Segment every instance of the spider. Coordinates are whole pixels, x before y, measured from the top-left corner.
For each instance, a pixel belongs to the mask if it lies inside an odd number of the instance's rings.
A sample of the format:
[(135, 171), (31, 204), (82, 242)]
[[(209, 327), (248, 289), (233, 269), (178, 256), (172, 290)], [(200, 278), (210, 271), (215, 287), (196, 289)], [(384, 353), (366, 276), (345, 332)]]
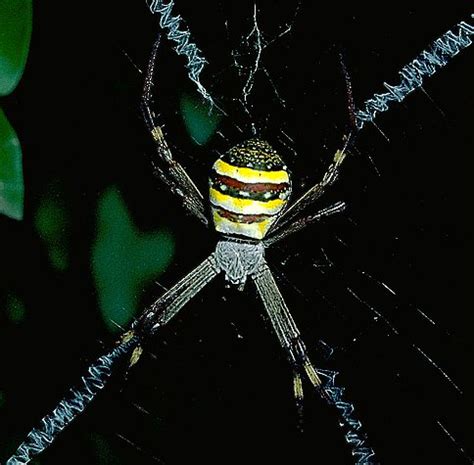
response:
[[(121, 339), (122, 343), (135, 345), (130, 360), (132, 366), (142, 354), (142, 340), (153, 335), (166, 324), (200, 291), (219, 274), (223, 274), (228, 284), (236, 286), (242, 291), (248, 279), (254, 283), (280, 344), (287, 356), (293, 372), (293, 388), (297, 406), (300, 411), (303, 398), (302, 376), (306, 375), (311, 384), (327, 402), (332, 402), (331, 394), (327, 392), (318, 370), (310, 360), (303, 340), (265, 259), (265, 250), (273, 244), (311, 223), (344, 210), (345, 202), (338, 202), (311, 215), (292, 221), (298, 213), (321, 196), (336, 180), (352, 139), (351, 134), (346, 137), (343, 148), (336, 151), (334, 158), (322, 179), (294, 202), (289, 201), (291, 193), (291, 175), (281, 156), (274, 150), (268, 142), (258, 138), (249, 139), (231, 148), (213, 163), (209, 179), (209, 191), (210, 215), (214, 228), (221, 235), (214, 252), (170, 289), (139, 317)], [(157, 53), (160, 41), (159, 37), (154, 44), (148, 66), (142, 98), (142, 110), (145, 123), (155, 143), (159, 162), (155, 166), (158, 175), (182, 201), (184, 207), (206, 226), (210, 223), (203, 195), (181, 165), (174, 159), (161, 128), (150, 105), (152, 99), (151, 90)], [(352, 100), (350, 83), (345, 72), (352, 121), (355, 121)]]
[[(336, 151), (334, 158), (322, 180), (294, 202), (290, 202), (291, 188), (291, 175), (281, 156), (265, 141), (258, 138), (249, 139), (231, 148), (213, 163), (209, 179), (210, 216), (208, 215), (204, 197), (182, 166), (175, 160), (160, 126), (151, 107), (153, 75), (160, 42), (159, 36), (153, 46), (145, 78), (141, 104), (145, 124), (155, 143), (158, 160), (154, 165), (157, 174), (173, 193), (179, 196), (185, 209), (207, 227), (211, 221), (220, 236), (214, 252), (151, 305), (132, 323), (131, 328), (121, 336), (112, 352), (102, 357), (90, 367), (88, 375), (83, 378), (83, 388), (73, 392), (73, 399), (64, 399), (49, 417), (42, 420), (46, 435), (55, 430), (53, 436), (63, 429), (90, 401), (104, 385), (114, 363), (125, 356), (129, 357), (128, 367), (135, 365), (141, 356), (145, 342), (172, 320), (184, 306), (221, 272), (228, 284), (243, 290), (248, 279), (254, 283), (281, 346), (285, 352), (293, 372), (293, 390), (299, 415), (303, 399), (303, 376), (307, 377), (310, 383), (329, 404), (339, 399), (339, 391), (332, 392), (329, 385), (321, 379), (328, 376), (311, 362), (297, 326), (281, 294), (265, 257), (265, 249), (311, 223), (343, 211), (345, 207), (344, 202), (338, 202), (315, 213), (293, 221), (294, 217), (306, 207), (322, 196), (326, 189), (336, 181), (342, 163), (352, 142), (355, 130), (346, 137), (342, 149)], [(30, 455), (35, 455), (45, 447), (38, 447), (25, 453), (21, 445), (17, 454), (8, 461), (8, 465), (28, 462)], [(357, 448), (361, 457), (371, 457), (373, 452), (361, 440)], [(350, 109), (351, 120), (355, 121), (349, 79), (345, 72)], [(28, 438), (36, 436), (33, 429)]]
[[(299, 404), (303, 396), (301, 375), (305, 373), (314, 387), (324, 396), (328, 398), (316, 369), (310, 360), (298, 329), (280, 292), (265, 258), (265, 249), (276, 242), (301, 229), (310, 223), (344, 210), (344, 202), (339, 202), (312, 215), (294, 222), (290, 221), (300, 210), (320, 197), (337, 178), (349, 145), (350, 135), (343, 149), (337, 150), (333, 160), (322, 180), (293, 203), (289, 202), (291, 191), (291, 175), (281, 157), (266, 141), (256, 138), (249, 139), (231, 148), (213, 163), (209, 180), (209, 196), (212, 221), (215, 229), (221, 236), (213, 253), (160, 298), (138, 318), (133, 327), (122, 339), (126, 340), (143, 335), (150, 336), (174, 317), (182, 307), (219, 274), (223, 273), (227, 282), (242, 290), (248, 278), (254, 282), (281, 345), (287, 355), (293, 370), (295, 395)], [(154, 45), (146, 76), (142, 104), (144, 120), (155, 142), (159, 159), (167, 167), (163, 169), (157, 165), (158, 174), (174, 193), (181, 197), (185, 208), (205, 225), (209, 223), (203, 196), (183, 168), (173, 157), (160, 126), (156, 122), (150, 103), (154, 66), (159, 44), (159, 38)], [(141, 348), (134, 348), (133, 362), (138, 358)]]
[[(293, 390), (298, 410), (303, 402), (303, 377), (307, 378), (311, 386), (331, 405), (336, 404), (335, 394), (326, 378), (326, 374), (312, 363), (295, 322), (277, 285), (265, 256), (265, 249), (314, 222), (343, 211), (345, 207), (344, 202), (338, 202), (311, 215), (301, 215), (307, 207), (319, 199), (338, 178), (341, 167), (353, 144), (357, 130), (356, 119), (349, 78), (343, 67), (347, 89), (349, 113), (352, 128), (344, 138), (341, 148), (335, 152), (333, 159), (321, 181), (314, 185), (296, 200), (291, 201), (291, 175), (281, 156), (265, 141), (258, 138), (249, 139), (231, 148), (213, 164), (209, 179), (209, 209), (202, 194), (181, 165), (175, 160), (160, 126), (151, 107), (153, 76), (160, 40), (154, 43), (146, 74), (142, 98), (143, 116), (149, 132), (156, 145), (157, 162), (155, 166), (156, 172), (173, 193), (180, 198), (185, 209), (205, 225), (212, 224), (220, 237), (214, 252), (144, 311), (120, 337), (115, 347), (92, 364), (79, 389), (73, 389), (51, 414), (43, 419), (41, 427), (32, 431), (13, 457), (6, 463), (10, 465), (28, 462), (32, 456), (42, 451), (66, 425), (78, 415), (104, 386), (116, 363), (125, 358), (129, 368), (138, 362), (146, 342), (175, 317), (182, 308), (219, 274), (223, 274), (229, 284), (242, 290), (248, 281), (253, 281), (279, 342), (289, 361), (293, 378)], [(374, 453), (362, 441), (352, 449), (359, 463), (369, 463)], [(356, 431), (361, 426), (348, 423), (347, 427)]]

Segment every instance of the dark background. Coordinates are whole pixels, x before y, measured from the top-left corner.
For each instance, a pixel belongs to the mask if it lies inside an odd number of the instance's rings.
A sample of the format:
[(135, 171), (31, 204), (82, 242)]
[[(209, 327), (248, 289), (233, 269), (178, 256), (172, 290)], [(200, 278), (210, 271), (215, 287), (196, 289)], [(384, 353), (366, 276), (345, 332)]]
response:
[[(435, 422), (440, 421), (467, 451), (473, 428), (469, 420), (469, 367), (472, 363), (470, 269), (472, 259), (471, 190), (472, 168), (472, 49), (467, 49), (423, 86), (432, 101), (419, 90), (376, 120), (389, 142), (371, 125), (360, 134), (357, 154), (346, 161), (341, 181), (319, 205), (342, 199), (350, 205), (346, 213), (293, 236), (266, 255), (318, 367), (339, 370), (338, 384), (345, 386), (381, 463), (470, 463)], [(99, 195), (110, 185), (118, 186), (138, 228), (147, 232), (165, 226), (172, 232), (177, 246), (172, 263), (158, 281), (168, 288), (213, 250), (216, 237), (180, 209), (179, 202), (154, 179), (147, 154), (153, 150), (137, 110), (142, 79), (124, 52), (142, 69), (159, 26), (143, 2), (41, 3), (35, 4), (32, 44), (25, 74), (13, 96), (1, 100), (23, 147), (26, 192), (25, 219), (21, 223), (0, 217), (2, 294), (20, 296), (26, 316), (17, 324), (0, 312), (1, 391), (0, 460), (7, 458), (33, 425), (55, 405), (92, 359), (113, 341), (100, 317), (90, 261)], [(291, 390), (291, 374), (251, 285), (242, 293), (226, 288), (219, 277), (164, 330), (125, 382), (121, 375), (36, 463), (59, 464), (183, 463), (190, 460), (209, 463), (300, 462), (353, 463), (335, 419), (306, 384), (305, 433), (298, 433)], [(287, 104), (282, 108), (262, 72), (258, 74), (249, 103), (258, 132), (280, 151), (292, 171), (297, 193), (320, 177), (340, 142), (347, 120), (344, 84), (338, 62), (338, 52), (343, 49), (358, 105), (383, 88), (381, 82), (398, 83), (397, 72), (431, 42), (462, 20), (469, 20), (468, 12), (452, 3), (439, 10), (389, 8), (359, 11), (357, 6), (302, 1), (291, 32), (265, 49), (262, 61)], [(175, 154), (205, 192), (207, 170), (217, 155), (250, 134), (249, 119), (238, 102), (243, 82), (232, 65), (231, 53), (252, 29), (253, 2), (179, 2), (179, 10), (209, 62), (201, 78), (230, 115), (219, 124), (228, 141), (216, 136), (202, 148), (194, 144), (185, 130), (177, 101), (183, 92), (192, 92), (181, 59), (163, 39), (156, 81), (160, 112)], [(69, 266), (63, 273), (54, 269), (34, 225), (35, 211), (50, 188), (68, 211)], [(259, 1), (258, 21), (267, 43), (293, 21), (296, 3)], [(419, 353), (413, 343), (439, 364), (465, 393), (461, 396)], [(348, 287), (393, 323), (399, 336), (347, 291)], [(145, 287), (141, 303), (147, 305), (163, 290), (156, 285)], [(289, 150), (281, 142), (280, 129), (295, 141)], [(366, 273), (396, 290), (396, 297), (368, 277)], [(429, 315), (435, 326), (419, 315), (417, 308)], [(321, 340), (335, 350), (330, 358)]]

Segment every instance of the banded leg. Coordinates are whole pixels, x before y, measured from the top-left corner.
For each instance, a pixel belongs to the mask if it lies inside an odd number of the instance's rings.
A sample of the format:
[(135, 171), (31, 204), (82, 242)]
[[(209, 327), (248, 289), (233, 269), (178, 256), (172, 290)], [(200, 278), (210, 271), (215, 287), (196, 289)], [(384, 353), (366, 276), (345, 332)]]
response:
[(142, 352), (143, 343), (156, 332), (158, 328), (169, 322), (178, 312), (187, 303), (217, 275), (219, 271), (214, 256), (211, 255), (148, 308), (143, 313), (132, 326), (130, 330), (125, 332), (118, 340), (115, 348), (92, 363), (78, 386), (71, 389), (54, 410), (42, 419), (39, 426), (31, 430), (24, 442), (20, 445), (14, 455), (7, 461), (6, 465), (21, 465), (29, 463), (33, 458), (42, 452), (52, 443), (65, 427), (69, 425), (87, 406), (106, 385), (116, 367), (128, 357), (127, 363), (129, 368), (137, 362)]
[(259, 294), (282, 346), (286, 352), (293, 369), (293, 388), (298, 411), (301, 421), (301, 414), (303, 398), (303, 389), (301, 375), (304, 371), (311, 383), (320, 395), (332, 406), (339, 416), (340, 425), (345, 431), (345, 438), (351, 449), (356, 465), (365, 465), (376, 464), (374, 451), (367, 444), (367, 438), (361, 429), (362, 425), (353, 415), (354, 408), (352, 404), (343, 400), (343, 389), (335, 385), (334, 380), (336, 373), (323, 370), (316, 369), (310, 360), (305, 347), (295, 323), (286, 305), (268, 266), (264, 263), (253, 277)]
[(148, 337), (152, 335), (162, 326), (168, 323), (179, 311), (184, 305), (188, 302), (214, 278), (220, 271), (214, 253), (204, 261), (169, 290), (159, 299), (152, 304), (149, 308), (144, 311), (135, 324), (136, 328), (131, 330), (143, 336)]
[(293, 370), (293, 379), (295, 398), (299, 409), (303, 399), (303, 392), (301, 378), (301, 372), (305, 373), (311, 383), (325, 400), (330, 401), (330, 398), (324, 389), (323, 383), (316, 370), (310, 360), (298, 329), (282, 296), (279, 290), (272, 274), (266, 262), (252, 277), (254, 281), (259, 295), (263, 303), (279, 341), (286, 353)]
[(154, 165), (156, 173), (160, 178), (170, 189), (175, 194), (179, 196), (185, 208), (207, 226), (208, 222), (203, 197), (199, 190), (182, 166), (174, 159), (170, 149), (165, 139), (162, 129), (156, 122), (156, 118), (154, 113), (150, 106), (152, 101), (152, 94), (151, 90), (153, 83), (153, 78), (156, 59), (160, 41), (159, 36), (153, 46), (151, 56), (148, 65), (144, 85), (142, 97), (141, 107), (145, 123), (156, 145), (157, 161)]
[(341, 212), (345, 210), (345, 202), (338, 202), (324, 209), (322, 209), (315, 214), (301, 218), (293, 222), (286, 227), (269, 234), (264, 240), (265, 247), (269, 247), (271, 245), (304, 228), (309, 224), (327, 217)]
[(368, 121), (373, 123), (378, 113), (387, 111), (391, 102), (401, 103), (411, 92), (422, 86), (424, 78), (431, 76), (444, 66), (461, 51), (471, 45), (474, 32), (474, 26), (461, 20), (454, 29), (447, 32), (433, 42), (411, 62), (399, 71), (401, 82), (395, 86), (384, 83), (387, 92), (375, 95), (363, 103), (362, 110), (356, 110), (353, 101), (351, 83), (346, 68), (341, 60), (342, 69), (346, 83), (346, 89), (351, 129), (349, 135), (344, 138), (343, 148), (336, 151), (333, 161), (328, 168), (322, 180), (313, 186), (291, 205), (272, 226), (272, 231), (280, 231), (297, 215), (307, 207), (321, 197), (327, 188), (337, 180), (341, 166), (349, 149), (353, 144), (356, 135)]
[[(286, 236), (285, 229), (292, 219), (322, 196), (328, 187), (335, 183), (339, 176), (341, 166), (350, 148), (354, 143), (356, 132), (356, 125), (355, 108), (350, 77), (341, 54), (340, 59), (341, 69), (344, 77), (346, 89), (346, 96), (348, 113), (351, 130), (348, 135), (344, 136), (342, 149), (337, 150), (331, 163), (324, 174), (323, 179), (308, 190), (289, 207), (275, 222), (271, 231)], [(296, 230), (301, 229), (313, 221), (310, 216), (307, 219), (299, 220), (299, 226)], [(288, 226), (291, 230), (292, 225)]]

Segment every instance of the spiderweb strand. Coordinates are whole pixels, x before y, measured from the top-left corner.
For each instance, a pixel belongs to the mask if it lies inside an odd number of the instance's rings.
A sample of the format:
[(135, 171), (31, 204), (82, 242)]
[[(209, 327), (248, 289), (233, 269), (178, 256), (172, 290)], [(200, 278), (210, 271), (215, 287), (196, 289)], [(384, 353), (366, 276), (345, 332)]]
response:
[(88, 368), (87, 374), (83, 376), (79, 386), (71, 389), (68, 394), (53, 411), (42, 419), (40, 426), (31, 430), (24, 442), (20, 445), (15, 454), (7, 461), (5, 465), (23, 465), (28, 463), (37, 455), (44, 451), (54, 441), (58, 434), (76, 418), (105, 386), (112, 373), (114, 365), (121, 359), (135, 348), (138, 342), (138, 338), (133, 338), (119, 345), (107, 354), (102, 356)]
[(474, 26), (462, 21), (454, 28), (433, 42), (427, 49), (422, 52), (410, 63), (403, 68), (399, 73), (401, 80), (400, 84), (396, 86), (392, 86), (386, 83), (382, 85), (389, 91), (381, 94), (375, 94), (374, 97), (366, 101), (363, 109), (356, 112), (356, 124), (358, 129), (362, 129), (366, 122), (373, 122), (378, 113), (388, 110), (390, 102), (394, 101), (401, 102), (414, 90), (421, 87), (423, 82), (423, 78), (432, 75), (439, 69), (445, 66), (451, 58), (455, 56), (462, 50), (468, 47), (472, 42), (470, 36), (474, 35)]
[(342, 420), (340, 423), (341, 427), (346, 430), (345, 439), (351, 448), (352, 454), (355, 460), (355, 465), (373, 465), (378, 463), (375, 459), (375, 452), (367, 444), (367, 438), (365, 434), (362, 430), (362, 423), (353, 416), (354, 410), (353, 404), (348, 402), (343, 399), (344, 389), (335, 385), (335, 378), (338, 373), (330, 370), (315, 369), (324, 382), (324, 390), (328, 395), (339, 413)]
[(159, 23), (161, 28), (166, 31), (168, 39), (176, 43), (175, 49), (178, 54), (187, 57), (187, 64), (188, 76), (193, 83), (197, 86), (198, 91), (205, 100), (213, 107), (215, 104), (211, 96), (202, 84), (200, 80), (200, 75), (207, 61), (206, 61), (197, 45), (190, 41), (191, 35), (188, 29), (184, 26), (181, 15), (173, 16), (171, 11), (174, 6), (174, 0), (171, 0), (167, 3), (161, 0), (152, 0), (149, 6), (151, 13), (160, 15), (160, 19)]

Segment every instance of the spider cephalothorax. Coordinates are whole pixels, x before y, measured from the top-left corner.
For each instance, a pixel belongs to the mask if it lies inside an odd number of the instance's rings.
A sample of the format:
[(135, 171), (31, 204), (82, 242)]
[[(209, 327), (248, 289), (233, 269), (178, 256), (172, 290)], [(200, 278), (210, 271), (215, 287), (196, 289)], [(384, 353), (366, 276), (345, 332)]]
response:
[(232, 148), (214, 163), (210, 179), (210, 198), (212, 214), (215, 227), (217, 231), (226, 234), (238, 235), (253, 239), (262, 239), (287, 203), (291, 190), (290, 176), (286, 166), (279, 155), (268, 143), (259, 139), (250, 139)]

